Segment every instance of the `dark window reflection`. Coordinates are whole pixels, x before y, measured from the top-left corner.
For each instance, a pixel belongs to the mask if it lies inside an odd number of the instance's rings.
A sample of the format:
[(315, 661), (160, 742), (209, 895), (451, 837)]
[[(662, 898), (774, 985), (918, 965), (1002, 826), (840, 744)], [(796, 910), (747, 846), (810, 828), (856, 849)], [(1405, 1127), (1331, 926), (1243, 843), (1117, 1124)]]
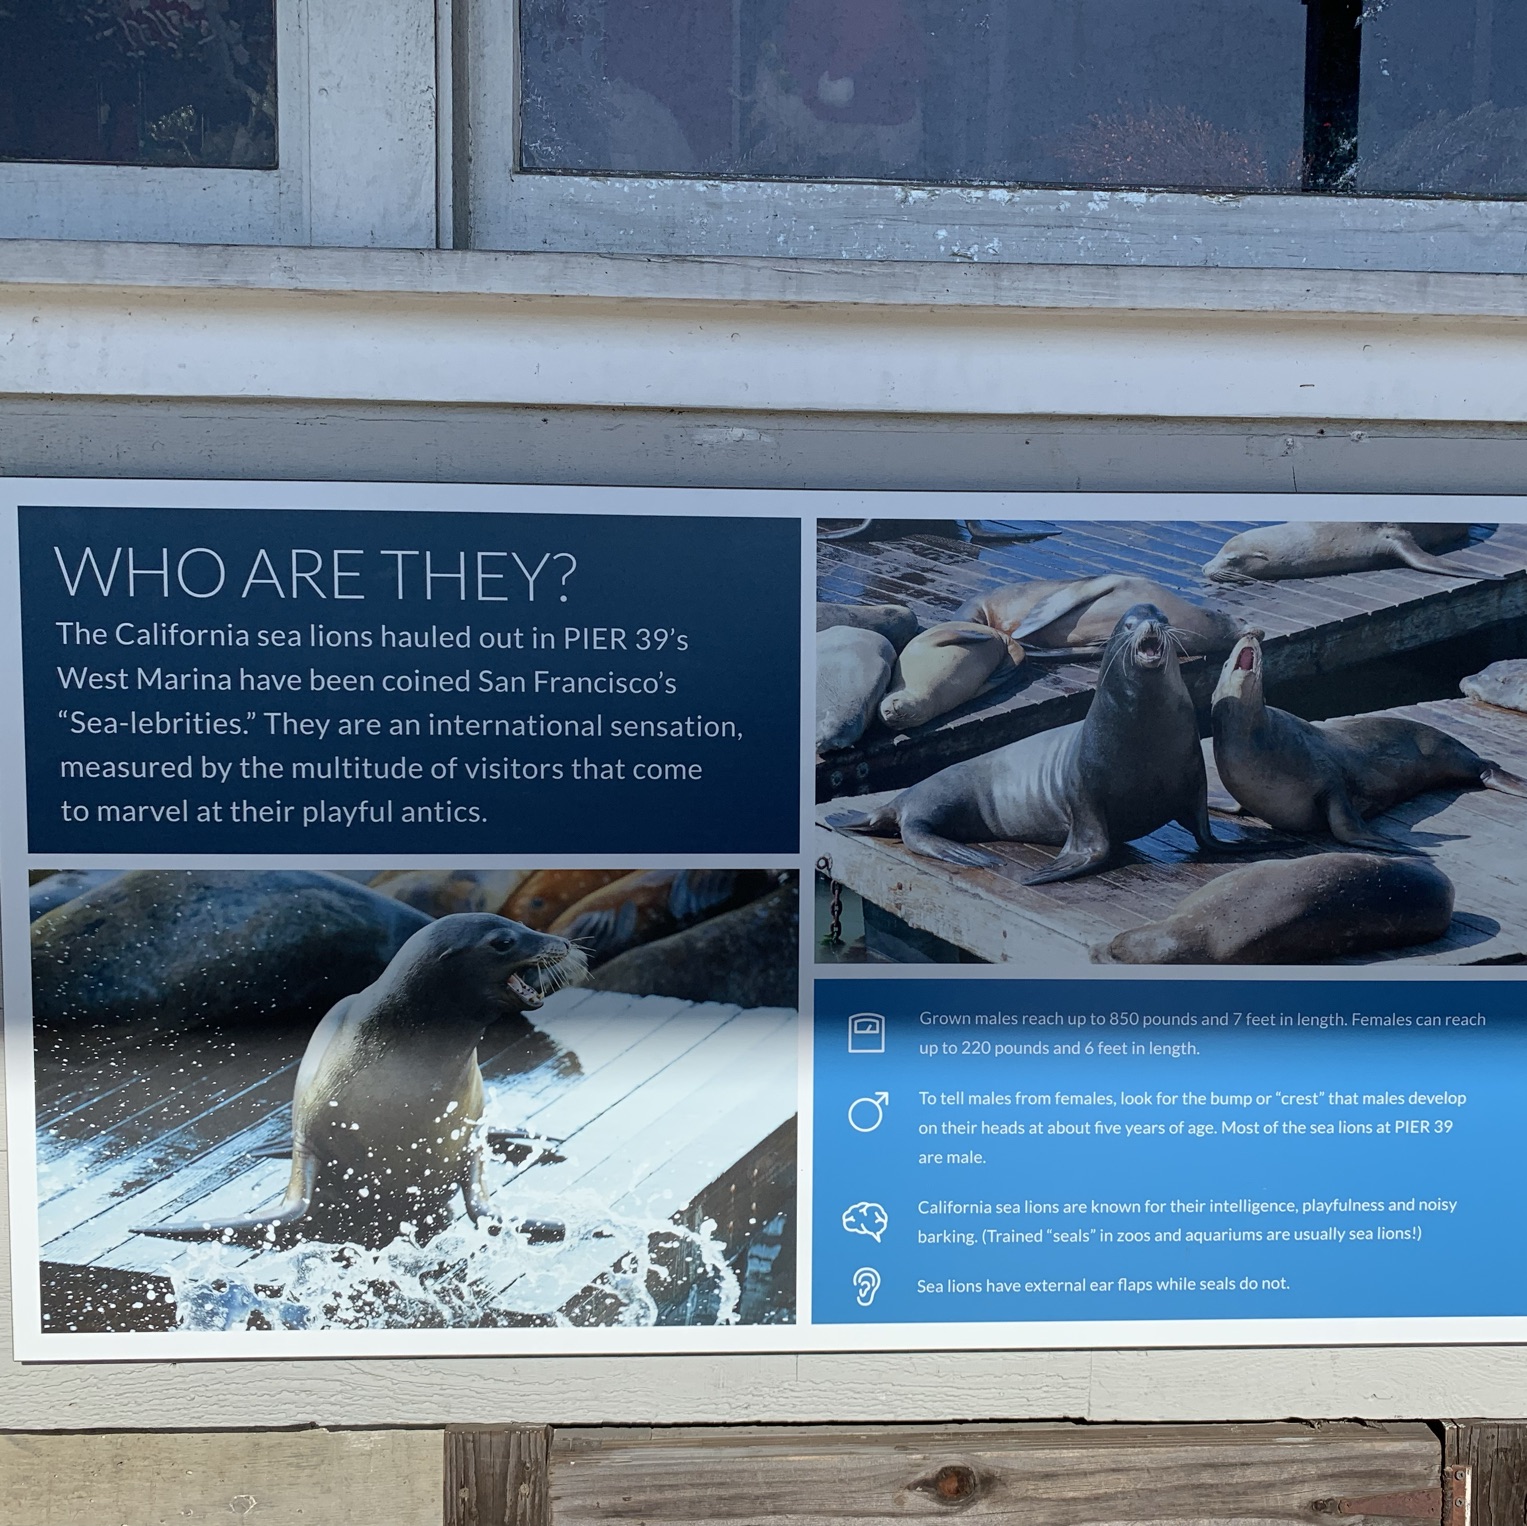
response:
[(261, 169), (277, 167), (274, 0), (0, 0), (0, 159), (11, 160)]
[(528, 170), (1243, 190), (1370, 191), (1498, 195), (1527, 194), (1527, 0), (1086, 0), (522, 0), (522, 166)]

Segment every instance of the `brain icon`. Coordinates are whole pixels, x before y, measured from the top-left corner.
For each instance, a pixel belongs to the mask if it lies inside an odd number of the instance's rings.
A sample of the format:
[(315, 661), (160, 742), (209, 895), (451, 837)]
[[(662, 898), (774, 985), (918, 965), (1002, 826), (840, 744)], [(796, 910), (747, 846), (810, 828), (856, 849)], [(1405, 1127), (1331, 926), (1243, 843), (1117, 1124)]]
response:
[(866, 1201), (857, 1203), (845, 1210), (842, 1216), (842, 1225), (846, 1231), (871, 1237), (878, 1243), (888, 1226), (888, 1214), (880, 1204)]

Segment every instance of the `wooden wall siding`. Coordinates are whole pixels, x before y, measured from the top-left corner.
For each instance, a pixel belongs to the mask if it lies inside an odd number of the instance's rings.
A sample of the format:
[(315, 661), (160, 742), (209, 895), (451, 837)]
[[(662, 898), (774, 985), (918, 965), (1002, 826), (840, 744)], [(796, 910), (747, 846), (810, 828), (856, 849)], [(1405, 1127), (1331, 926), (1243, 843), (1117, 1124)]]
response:
[[(1084, 973), (1091, 945), (1164, 916), (1185, 896), (1247, 863), (1243, 857), (1200, 858), (1190, 835), (1174, 822), (1125, 849), (1114, 867), (1076, 881), (1028, 888), (1021, 878), (1048, 863), (1057, 850), (1018, 843), (989, 844), (1003, 862), (998, 869), (962, 869), (913, 853), (898, 840), (834, 832), (820, 821), (846, 802), (819, 806), (814, 850), (830, 860), (832, 877), (916, 927), (994, 963), (1024, 960)], [(1421, 846), (1456, 886), (1455, 916), (1447, 936), (1421, 947), (1332, 960), (1340, 964), (1416, 963), (1451, 965), (1527, 961), (1527, 890), (1519, 871), (1527, 857), (1527, 812), (1519, 802), (1490, 791), (1436, 790), (1402, 803), (1375, 822), (1378, 833), (1397, 842)], [(1434, 725), (1514, 772), (1527, 774), (1527, 715), (1460, 698), (1377, 711)], [(1331, 844), (1287, 842), (1258, 853), (1257, 858), (1292, 858), (1329, 850)], [(1267, 830), (1258, 821), (1214, 812), (1219, 836)], [(1207, 741), (1204, 748), (1212, 806), (1217, 795), (1226, 800)], [(846, 801), (851, 808), (871, 810), (894, 791)]]
[[(818, 597), (829, 602), (906, 604), (926, 626), (946, 619), (969, 598), (999, 586), (1031, 579), (1075, 579), (1118, 572), (1147, 577), (1190, 598), (1210, 599), (1264, 632), (1268, 684), (1324, 673), (1415, 648), (1527, 613), (1527, 525), (1503, 525), (1465, 550), (1449, 554), (1463, 568), (1505, 575), (1499, 580), (1447, 579), (1405, 568), (1335, 577), (1262, 583), (1240, 588), (1205, 584), (1201, 568), (1243, 524), (1190, 522), (1154, 524), (1077, 521), (1047, 526), (1054, 537), (1017, 544), (968, 542), (926, 533), (885, 541), (818, 543)], [(890, 734), (879, 728), (857, 747), (830, 754), (816, 765), (819, 800), (904, 786), (949, 764), (1085, 715), (1096, 679), (1098, 661), (1031, 661), (1022, 664), (1012, 683), (910, 733)], [(1196, 698), (1205, 703), (1217, 676), (1218, 663), (1196, 658), (1183, 667)]]
[(1468, 1469), (1469, 1526), (1521, 1526), (1527, 1519), (1527, 1424), (1476, 1420), (1451, 1422), (1444, 1427), (1445, 1443), (1444, 1466), (1447, 1474), (1456, 1476), (1460, 1469)]

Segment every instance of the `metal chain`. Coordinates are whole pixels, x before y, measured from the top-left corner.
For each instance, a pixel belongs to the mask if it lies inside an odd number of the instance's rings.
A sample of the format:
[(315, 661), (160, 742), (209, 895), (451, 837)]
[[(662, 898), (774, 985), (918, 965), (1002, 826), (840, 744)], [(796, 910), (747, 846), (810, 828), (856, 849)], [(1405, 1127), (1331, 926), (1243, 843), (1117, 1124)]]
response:
[(831, 891), (829, 929), (823, 941), (827, 946), (835, 948), (842, 946), (842, 910), (843, 886), (832, 877), (832, 863), (829, 856), (824, 855), (816, 861), (817, 872), (829, 880)]

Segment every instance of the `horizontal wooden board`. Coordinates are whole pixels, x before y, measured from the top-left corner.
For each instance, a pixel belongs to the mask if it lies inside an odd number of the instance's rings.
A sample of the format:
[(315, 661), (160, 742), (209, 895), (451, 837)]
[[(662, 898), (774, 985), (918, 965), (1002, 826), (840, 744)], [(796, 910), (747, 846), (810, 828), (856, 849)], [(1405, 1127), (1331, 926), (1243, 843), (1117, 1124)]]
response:
[(1442, 1443), (1427, 1427), (1335, 1424), (1189, 1427), (963, 1426), (888, 1429), (788, 1428), (558, 1431), (552, 1440), (550, 1494), (554, 1526), (723, 1522), (752, 1526), (811, 1526), (952, 1516), (1034, 1526), (1102, 1526), (1106, 1523), (1317, 1523), (1331, 1519), (1315, 1502), (1437, 1487)]
[(0, 1526), (239, 1526), (437, 1526), (441, 1519), (443, 1450), (440, 1430), (304, 1431), (0, 1434)]

